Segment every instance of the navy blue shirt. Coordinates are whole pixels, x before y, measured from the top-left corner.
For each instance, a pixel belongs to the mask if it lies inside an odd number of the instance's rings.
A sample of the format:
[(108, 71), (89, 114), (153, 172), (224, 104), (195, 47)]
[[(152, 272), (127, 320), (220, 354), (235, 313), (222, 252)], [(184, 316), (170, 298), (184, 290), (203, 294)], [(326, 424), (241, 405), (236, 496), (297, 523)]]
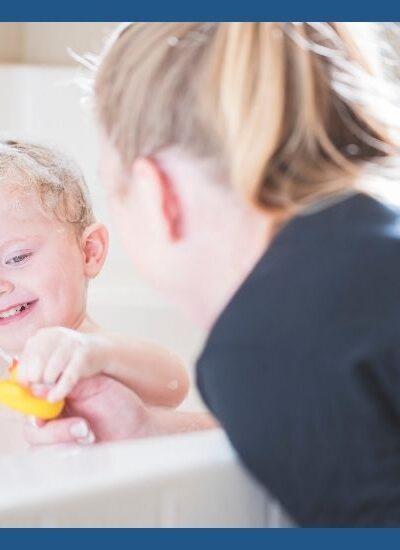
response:
[(280, 232), (215, 324), (197, 364), (198, 383), (205, 402), (224, 427), (233, 445), (248, 468), (280, 502), (298, 524), (311, 526), (400, 525), (400, 212), (366, 195), (355, 194), (322, 210), (293, 218)]

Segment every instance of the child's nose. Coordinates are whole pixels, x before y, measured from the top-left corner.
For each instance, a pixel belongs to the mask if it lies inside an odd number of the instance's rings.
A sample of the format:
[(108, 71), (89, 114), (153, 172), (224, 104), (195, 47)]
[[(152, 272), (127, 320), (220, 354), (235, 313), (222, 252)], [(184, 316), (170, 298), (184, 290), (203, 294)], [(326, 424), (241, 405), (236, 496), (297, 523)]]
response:
[(0, 296), (4, 294), (10, 294), (15, 288), (13, 284), (9, 281), (5, 279), (0, 278)]

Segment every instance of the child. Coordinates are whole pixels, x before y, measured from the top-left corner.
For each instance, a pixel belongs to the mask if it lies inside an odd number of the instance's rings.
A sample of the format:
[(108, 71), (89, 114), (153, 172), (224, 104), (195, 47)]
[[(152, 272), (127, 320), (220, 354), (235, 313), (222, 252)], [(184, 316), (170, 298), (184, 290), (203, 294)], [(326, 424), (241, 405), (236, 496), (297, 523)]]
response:
[(86, 306), (88, 283), (100, 272), (107, 254), (108, 236), (106, 228), (95, 221), (83, 176), (74, 164), (49, 148), (23, 142), (7, 141), (0, 144), (0, 347), (10, 354), (18, 356), (20, 365), (18, 374), (21, 384), (44, 384), (50, 388), (48, 399), (53, 402), (65, 398), (79, 379), (101, 371), (120, 381), (136, 392), (143, 401), (151, 405), (175, 407), (184, 399), (188, 388), (188, 378), (182, 365), (176, 357), (154, 345), (117, 339), (101, 330), (87, 315)]

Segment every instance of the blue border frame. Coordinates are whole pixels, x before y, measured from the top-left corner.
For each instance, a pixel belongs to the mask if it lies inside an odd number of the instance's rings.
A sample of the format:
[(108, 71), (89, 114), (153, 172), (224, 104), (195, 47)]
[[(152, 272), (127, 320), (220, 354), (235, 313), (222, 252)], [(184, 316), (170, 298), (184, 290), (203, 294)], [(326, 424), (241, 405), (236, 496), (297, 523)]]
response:
[(400, 530), (395, 529), (268, 529), (112, 529), (62, 529), (0, 529), (0, 543), (3, 549), (34, 548), (60, 550), (66, 549), (71, 550), (71, 545), (75, 545), (80, 549), (94, 543), (96, 550), (114, 548), (138, 550), (149, 550), (153, 548), (159, 550), (171, 549), (176, 550), (203, 550), (215, 547), (233, 549), (237, 547), (255, 550), (269, 550), (273, 548), (294, 549), (303, 547), (309, 549), (336, 550), (348, 546), (352, 549), (360, 548), (364, 550), (381, 548), (383, 544), (391, 545), (400, 543)]
[(372, 2), (337, 0), (326, 2), (319, 0), (287, 0), (283, 1), (235, 0), (203, 0), (199, 1), (177, 0), (153, 0), (149, 2), (141, 0), (114, 0), (106, 2), (101, 0), (72, 0), (61, 2), (50, 0), (21, 0), (12, 2), (3, 0), (0, 11), (0, 20), (13, 22), (80, 21), (124, 21), (128, 20), (147, 21), (248, 21), (256, 20), (275, 21), (326, 21), (330, 20), (343, 21), (394, 21), (400, 19), (400, 3), (392, 0), (383, 0)]

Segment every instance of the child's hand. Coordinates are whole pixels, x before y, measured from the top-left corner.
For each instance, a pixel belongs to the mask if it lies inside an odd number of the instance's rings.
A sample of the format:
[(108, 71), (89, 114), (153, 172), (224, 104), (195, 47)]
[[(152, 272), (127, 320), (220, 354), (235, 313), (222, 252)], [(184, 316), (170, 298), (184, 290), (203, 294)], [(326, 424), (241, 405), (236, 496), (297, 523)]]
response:
[(23, 351), (19, 358), (18, 378), (21, 383), (27, 385), (44, 384), (50, 388), (46, 398), (51, 402), (55, 402), (64, 399), (72, 390), (80, 379), (89, 377), (101, 372), (102, 366), (107, 362), (109, 342), (104, 336), (84, 334), (69, 329), (58, 327), (40, 329), (36, 334), (27, 341)]

